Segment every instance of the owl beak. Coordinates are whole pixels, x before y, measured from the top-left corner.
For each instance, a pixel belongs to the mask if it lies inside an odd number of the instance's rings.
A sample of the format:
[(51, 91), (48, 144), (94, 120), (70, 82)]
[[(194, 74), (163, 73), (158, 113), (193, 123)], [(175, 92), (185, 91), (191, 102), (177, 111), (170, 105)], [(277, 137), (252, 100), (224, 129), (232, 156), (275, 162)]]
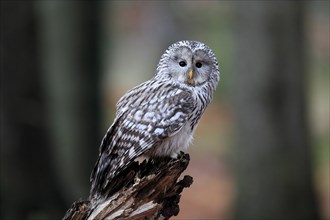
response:
[(193, 71), (191, 69), (188, 74), (189, 80), (192, 80), (193, 76)]
[(193, 70), (189, 70), (188, 75), (188, 81), (187, 79), (186, 83), (192, 86), (195, 86), (195, 82), (193, 78), (194, 78), (194, 74)]

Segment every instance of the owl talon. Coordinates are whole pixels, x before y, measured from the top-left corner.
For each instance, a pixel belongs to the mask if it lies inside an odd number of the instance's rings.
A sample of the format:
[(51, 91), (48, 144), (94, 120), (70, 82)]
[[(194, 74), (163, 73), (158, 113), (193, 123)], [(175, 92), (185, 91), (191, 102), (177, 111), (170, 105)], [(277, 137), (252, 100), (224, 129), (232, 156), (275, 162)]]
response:
[(169, 156), (173, 159), (177, 159), (179, 154), (175, 152), (174, 152)]

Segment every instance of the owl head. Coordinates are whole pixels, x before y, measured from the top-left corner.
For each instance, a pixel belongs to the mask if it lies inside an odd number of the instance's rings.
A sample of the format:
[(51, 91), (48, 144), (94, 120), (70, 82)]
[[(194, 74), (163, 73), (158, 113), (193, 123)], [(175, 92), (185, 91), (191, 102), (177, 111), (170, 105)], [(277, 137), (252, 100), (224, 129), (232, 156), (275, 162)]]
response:
[(180, 41), (171, 45), (165, 52), (162, 56), (157, 67), (157, 71), (155, 77), (159, 79), (168, 79), (180, 82), (193, 87), (199, 86), (204, 84), (208, 82), (218, 82), (219, 78), (219, 74), (218, 63), (216, 58), (214, 54), (208, 46), (200, 42), (196, 41)]

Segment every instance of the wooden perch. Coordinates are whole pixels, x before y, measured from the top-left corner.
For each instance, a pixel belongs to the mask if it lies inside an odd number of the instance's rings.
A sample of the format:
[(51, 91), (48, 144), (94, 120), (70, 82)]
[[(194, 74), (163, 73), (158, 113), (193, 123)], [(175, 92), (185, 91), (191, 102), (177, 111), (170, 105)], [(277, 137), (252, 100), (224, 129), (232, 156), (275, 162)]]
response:
[(192, 176), (184, 176), (182, 180), (177, 181), (181, 174), (187, 167), (190, 159), (189, 154), (185, 154), (181, 152), (177, 159), (164, 158), (145, 160), (142, 163), (134, 162), (114, 180), (100, 198), (92, 198), (86, 201), (81, 201), (75, 202), (67, 212), (63, 220), (84, 220), (125, 219), (129, 220), (142, 219), (168, 219), (173, 216), (176, 216), (179, 212), (179, 205), (180, 195), (183, 189), (190, 186), (193, 181)]

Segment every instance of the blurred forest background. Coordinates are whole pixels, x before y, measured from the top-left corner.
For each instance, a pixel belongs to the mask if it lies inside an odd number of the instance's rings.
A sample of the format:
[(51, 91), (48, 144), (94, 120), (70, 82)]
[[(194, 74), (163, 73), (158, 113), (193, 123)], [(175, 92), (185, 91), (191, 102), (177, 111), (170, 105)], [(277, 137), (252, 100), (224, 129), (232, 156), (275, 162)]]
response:
[(1, 0), (1, 106), (1, 162), (0, 167), (1, 209), (0, 220), (20, 219), (37, 220), (60, 219), (75, 200), (87, 198), (89, 191), (89, 176), (98, 155), (98, 148), (102, 138), (113, 119), (116, 101), (130, 88), (152, 77), (160, 56), (169, 45), (179, 40), (190, 39), (201, 41), (210, 46), (216, 55), (220, 64), (221, 80), (214, 100), (205, 113), (195, 136), (194, 144), (189, 150), (191, 162), (186, 173), (194, 177), (193, 185), (184, 191), (180, 202), (181, 212), (175, 219), (330, 219), (329, 86), (329, 1), (108, 1), (7, 1)]

